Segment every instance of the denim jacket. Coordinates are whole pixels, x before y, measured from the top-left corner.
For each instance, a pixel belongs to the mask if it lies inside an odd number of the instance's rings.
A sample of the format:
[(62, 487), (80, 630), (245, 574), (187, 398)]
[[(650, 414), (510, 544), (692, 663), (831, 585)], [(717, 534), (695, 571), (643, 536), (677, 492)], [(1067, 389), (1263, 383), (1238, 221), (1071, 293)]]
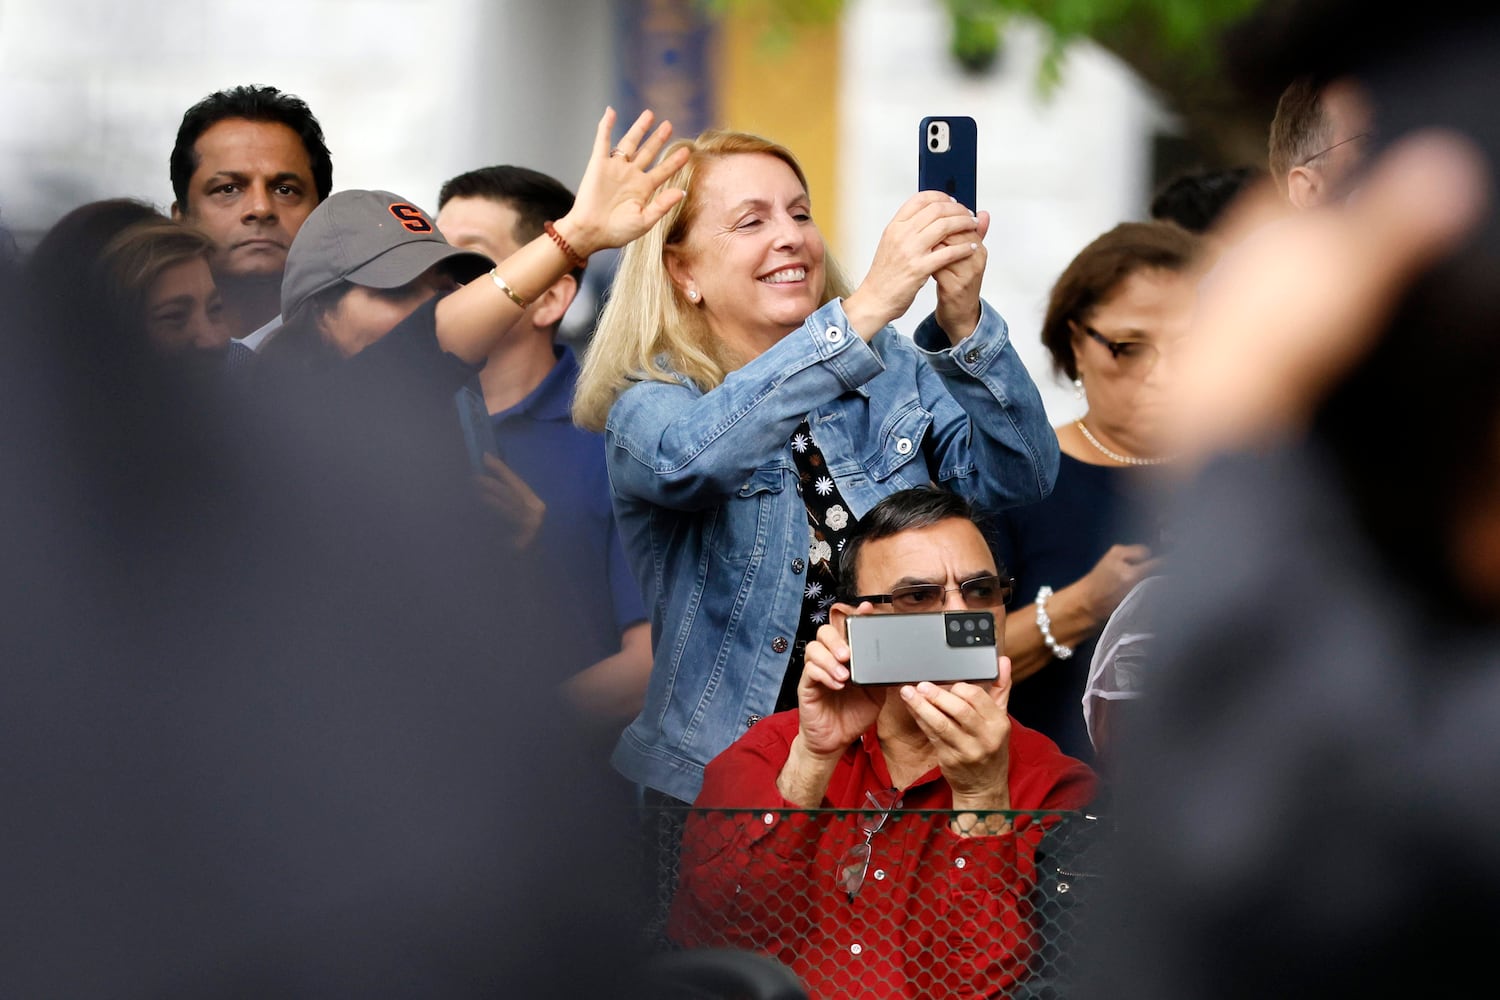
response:
[(802, 609), (810, 530), (789, 439), (804, 417), (846, 504), (857, 518), (890, 492), (936, 482), (991, 510), (1038, 501), (1050, 492), (1058, 467), (1058, 446), (1036, 386), (1009, 341), (1005, 321), (986, 303), (976, 331), (953, 348), (931, 315), (910, 339), (888, 326), (868, 345), (852, 331), (838, 299), (814, 312), (803, 325), (706, 393), (688, 382), (636, 382), (615, 401), (607, 420), (608, 464), (618, 526), (651, 617), (655, 656), (644, 709), (622, 735), (611, 760), (632, 781), (685, 800), (696, 798), (705, 764), (775, 707)]

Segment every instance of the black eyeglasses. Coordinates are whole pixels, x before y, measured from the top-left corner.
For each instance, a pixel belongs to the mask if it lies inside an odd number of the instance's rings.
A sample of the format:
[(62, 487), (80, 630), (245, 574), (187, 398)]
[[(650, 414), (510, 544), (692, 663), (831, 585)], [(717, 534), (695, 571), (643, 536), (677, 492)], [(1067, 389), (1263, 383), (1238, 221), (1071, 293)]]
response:
[(1143, 340), (1111, 340), (1087, 324), (1078, 324), (1079, 328), (1088, 336), (1106, 347), (1123, 372), (1135, 374), (1142, 373), (1154, 367), (1162, 352), (1156, 344)]
[(966, 607), (977, 610), (997, 607), (1009, 600), (1013, 583), (1010, 578), (992, 575), (973, 578), (953, 588), (946, 588), (939, 584), (916, 584), (896, 588), (889, 594), (856, 596), (850, 602), (856, 605), (865, 602), (890, 605), (901, 614), (940, 610), (947, 594), (956, 590), (962, 593)]
[(1354, 141), (1372, 138), (1372, 134), (1368, 132), (1362, 132), (1335, 143), (1303, 159), (1296, 164), (1298, 166), (1304, 166), (1310, 163), (1314, 160), (1339, 147)]
[(871, 858), (871, 843), (875, 834), (883, 827), (900, 798), (900, 790), (893, 787), (882, 791), (879, 795), (872, 791), (866, 791), (866, 799), (878, 814), (872, 818), (866, 813), (863, 828), (865, 835), (864, 841), (856, 844), (841, 858), (834, 874), (837, 887), (847, 894), (851, 903), (863, 884)]

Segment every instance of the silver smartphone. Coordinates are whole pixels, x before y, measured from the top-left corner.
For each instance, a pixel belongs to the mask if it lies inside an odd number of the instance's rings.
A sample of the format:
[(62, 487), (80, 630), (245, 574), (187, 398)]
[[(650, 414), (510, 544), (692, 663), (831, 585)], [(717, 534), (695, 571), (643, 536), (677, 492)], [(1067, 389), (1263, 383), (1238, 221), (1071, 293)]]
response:
[(851, 679), (860, 684), (899, 684), (920, 682), (991, 681), (996, 680), (998, 651), (994, 615), (989, 611), (954, 611), (910, 614), (874, 614), (849, 617), (846, 627), (851, 653)]

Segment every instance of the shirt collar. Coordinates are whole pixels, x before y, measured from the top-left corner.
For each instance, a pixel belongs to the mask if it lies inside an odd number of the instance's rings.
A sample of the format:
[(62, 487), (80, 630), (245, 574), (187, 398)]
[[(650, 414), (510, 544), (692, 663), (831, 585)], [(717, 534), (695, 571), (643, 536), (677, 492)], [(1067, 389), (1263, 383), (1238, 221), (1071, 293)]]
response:
[(513, 406), (492, 416), (496, 422), (516, 415), (525, 415), (537, 420), (571, 420), (571, 409), (576, 378), (579, 368), (574, 354), (568, 345), (554, 344), (552, 348), (557, 361), (540, 383), (525, 397)]

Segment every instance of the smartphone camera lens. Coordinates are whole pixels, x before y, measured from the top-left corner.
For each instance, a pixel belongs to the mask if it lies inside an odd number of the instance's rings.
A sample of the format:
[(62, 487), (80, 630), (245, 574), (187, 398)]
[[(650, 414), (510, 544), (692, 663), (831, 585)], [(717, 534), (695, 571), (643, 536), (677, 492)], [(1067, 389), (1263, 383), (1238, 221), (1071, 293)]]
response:
[(930, 140), (929, 146), (932, 150), (937, 151), (940, 144), (938, 138), (934, 138)]
[(940, 132), (940, 125), (937, 123), (932, 123), (929, 127), (929, 133), (933, 136), (937, 136)]

